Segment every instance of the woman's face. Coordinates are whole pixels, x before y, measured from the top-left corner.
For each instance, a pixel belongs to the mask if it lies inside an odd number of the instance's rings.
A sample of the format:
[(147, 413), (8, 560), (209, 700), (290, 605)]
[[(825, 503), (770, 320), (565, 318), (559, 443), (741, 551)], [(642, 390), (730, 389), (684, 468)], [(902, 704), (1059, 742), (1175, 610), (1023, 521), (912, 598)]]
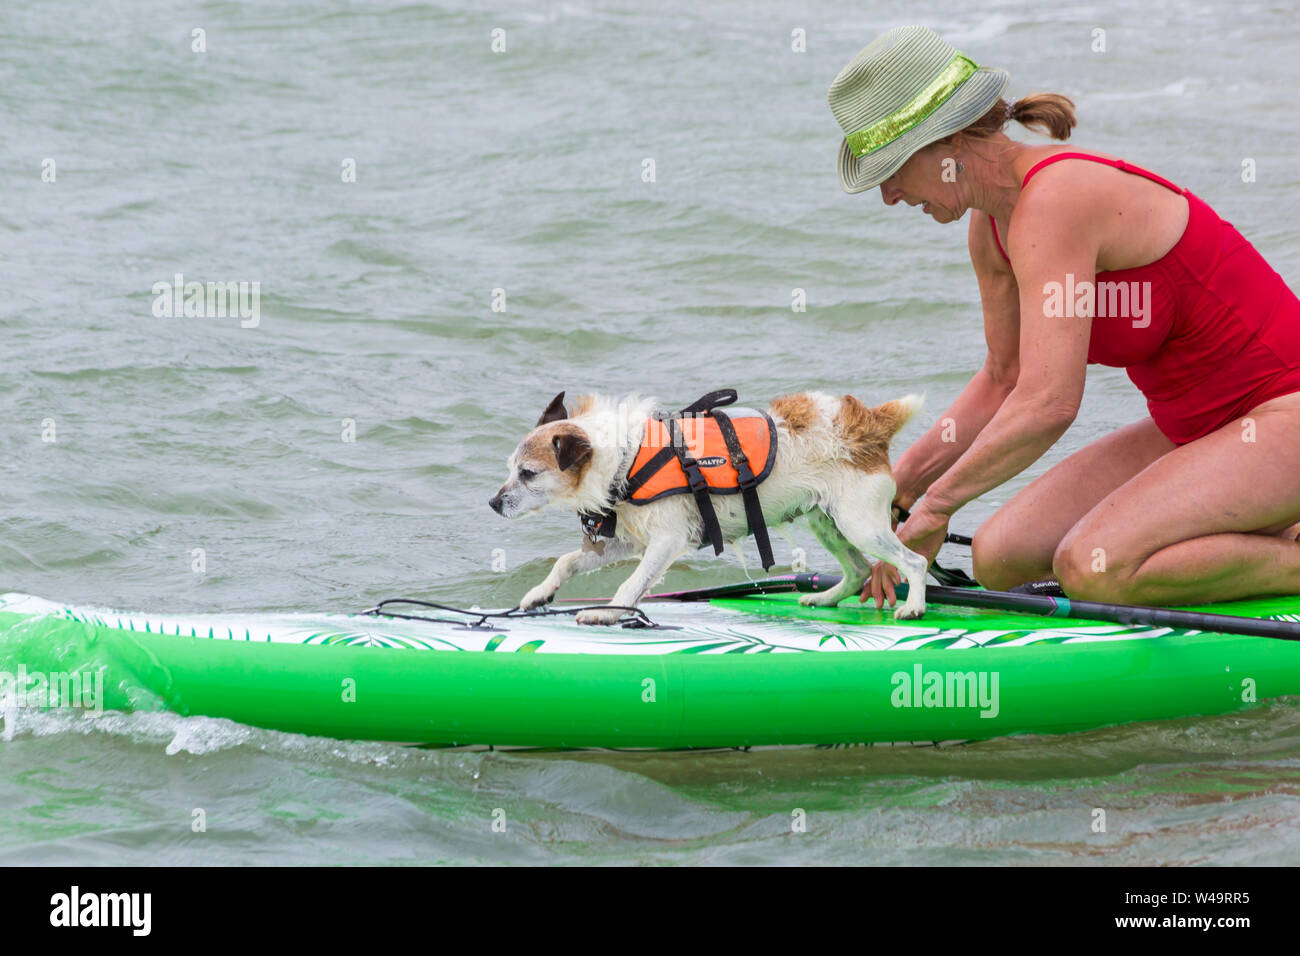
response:
[(945, 223), (960, 219), (966, 209), (958, 187), (953, 146), (933, 143), (917, 151), (890, 177), (880, 185), (883, 203), (893, 206), (901, 200), (910, 206), (920, 205), (922, 210), (938, 222)]

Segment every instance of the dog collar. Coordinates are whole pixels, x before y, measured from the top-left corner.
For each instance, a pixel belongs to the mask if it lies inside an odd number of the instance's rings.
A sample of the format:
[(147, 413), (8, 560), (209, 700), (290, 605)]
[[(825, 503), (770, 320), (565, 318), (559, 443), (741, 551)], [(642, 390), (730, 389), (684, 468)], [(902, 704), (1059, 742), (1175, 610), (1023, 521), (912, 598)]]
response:
[(625, 452), (607, 492), (608, 505), (600, 511), (580, 511), (578, 514), (581, 530), (593, 544), (600, 539), (614, 537), (617, 525), (617, 517), (614, 508), (622, 499), (621, 491), (629, 470), (640, 448), (640, 441), (636, 446)]

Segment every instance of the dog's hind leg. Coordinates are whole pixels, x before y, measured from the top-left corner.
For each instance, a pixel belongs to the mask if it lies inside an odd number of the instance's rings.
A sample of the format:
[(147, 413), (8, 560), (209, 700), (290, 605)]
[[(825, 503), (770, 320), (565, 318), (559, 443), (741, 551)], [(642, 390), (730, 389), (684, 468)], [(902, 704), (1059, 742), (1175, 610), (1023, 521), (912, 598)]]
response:
[(848, 541), (825, 511), (818, 507), (811, 510), (807, 515), (810, 527), (821, 544), (840, 564), (843, 574), (842, 580), (827, 591), (804, 594), (799, 599), (799, 604), (807, 606), (834, 606), (845, 597), (859, 593), (871, 574), (871, 565), (861, 552)]
[(905, 547), (892, 528), (891, 505), (896, 488), (892, 475), (886, 471), (868, 472), (852, 467), (842, 469), (831, 487), (832, 493), (825, 504), (825, 509), (845, 538), (865, 555), (876, 560), (883, 560), (897, 567), (908, 585), (908, 598), (896, 612), (896, 618), (903, 620), (918, 618), (926, 612), (925, 592), (928, 561)]

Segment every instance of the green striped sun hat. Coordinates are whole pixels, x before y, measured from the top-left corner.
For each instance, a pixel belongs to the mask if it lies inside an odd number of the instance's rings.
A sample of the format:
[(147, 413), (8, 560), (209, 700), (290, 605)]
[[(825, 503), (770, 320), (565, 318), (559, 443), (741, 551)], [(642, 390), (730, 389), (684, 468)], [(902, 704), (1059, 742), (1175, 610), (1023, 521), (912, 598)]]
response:
[(902, 26), (886, 32), (860, 51), (832, 82), (828, 92), (828, 103), (845, 136), (838, 157), (838, 174), (842, 189), (851, 194), (878, 186), (900, 168), (916, 150), (971, 125), (998, 101), (1010, 78), (1006, 71), (979, 66), (924, 26)]

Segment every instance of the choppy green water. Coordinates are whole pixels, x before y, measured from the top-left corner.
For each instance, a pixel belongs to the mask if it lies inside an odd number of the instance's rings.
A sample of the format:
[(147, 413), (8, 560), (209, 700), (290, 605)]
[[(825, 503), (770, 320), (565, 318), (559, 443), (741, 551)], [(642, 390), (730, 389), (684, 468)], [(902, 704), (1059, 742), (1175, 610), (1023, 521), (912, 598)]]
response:
[[(715, 4), (63, 3), (0, 10), (0, 273), (6, 281), (0, 316), (11, 358), (0, 375), (0, 586), (72, 603), (173, 610), (355, 608), (398, 593), (495, 605), (515, 600), (574, 539), (571, 515), (507, 524), (486, 509), (510, 449), (556, 390), (644, 390), (682, 403), (717, 385), (736, 385), (749, 402), (807, 386), (883, 399), (922, 388), (936, 416), (983, 358), (978, 306), (962, 229), (840, 192), (833, 171), (838, 132), (823, 99), (831, 77), (875, 33), (903, 22), (928, 22), (976, 60), (1008, 67), (1014, 94), (1057, 89), (1080, 103), (1079, 144), (1120, 155), (1188, 185), (1249, 236), (1293, 286), (1300, 277), (1300, 197), (1290, 95), (1300, 78), (1293, 13), (1273, 5), (1105, 4), (1050, 8), (1018, 3), (938, 4)], [(19, 714), (0, 746), (0, 858), (7, 862), (1149, 862), (1297, 862), (1298, 709), (1283, 702), (1244, 716), (956, 748), (649, 755), (450, 754), (301, 739), (203, 719)], [(1121, 372), (1093, 369), (1082, 418), (1043, 463), (959, 516), (956, 530), (972, 530), (1013, 490), (1083, 443), (1141, 415), (1143, 404)], [(260, 282), (260, 320), (154, 317), (152, 286), (180, 273), (188, 280)], [(665, 586), (730, 581), (743, 572), (733, 556), (678, 564)], [(610, 594), (617, 570), (574, 584), (573, 593)], [(1091, 833), (1091, 808), (1108, 809), (1108, 833)], [(790, 538), (827, 564), (803, 527)], [(1245, 157), (1257, 160), (1258, 182), (1240, 182)], [(191, 833), (193, 809), (207, 811), (208, 832)], [(794, 288), (806, 290), (807, 313), (790, 311)], [(793, 29), (806, 30), (807, 53), (791, 52)], [(807, 833), (790, 832), (794, 810), (807, 811)], [(191, 52), (193, 29), (205, 30), (207, 53)], [(1090, 50), (1097, 27), (1107, 30), (1107, 53)]]

